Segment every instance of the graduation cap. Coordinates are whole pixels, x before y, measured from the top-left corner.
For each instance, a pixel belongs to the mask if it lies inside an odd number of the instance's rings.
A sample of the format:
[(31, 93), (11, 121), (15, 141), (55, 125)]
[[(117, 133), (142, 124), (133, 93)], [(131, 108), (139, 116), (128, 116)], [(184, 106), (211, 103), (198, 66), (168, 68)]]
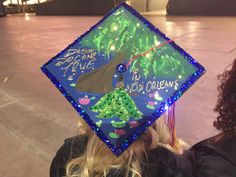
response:
[[(106, 16), (88, 31), (77, 39), (65, 49), (42, 66), (42, 70), (81, 116), (100, 138), (111, 150), (115, 155), (119, 156), (124, 151), (155, 121), (177, 101), (185, 91), (189, 89), (206, 70), (186, 52), (131, 7), (124, 3), (122, 3), (115, 8)], [(174, 130), (174, 119), (169, 119), (170, 129)]]

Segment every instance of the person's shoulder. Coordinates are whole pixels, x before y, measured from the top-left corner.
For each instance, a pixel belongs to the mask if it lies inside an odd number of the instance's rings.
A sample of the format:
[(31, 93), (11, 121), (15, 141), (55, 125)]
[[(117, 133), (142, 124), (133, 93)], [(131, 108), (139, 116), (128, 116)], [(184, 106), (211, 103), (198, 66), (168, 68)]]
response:
[(191, 161), (189, 160), (187, 155), (185, 153), (185, 156), (176, 154), (164, 147), (158, 147), (148, 152), (148, 158), (147, 169), (146, 169), (151, 177), (157, 176), (168, 177), (172, 177), (176, 176), (181, 177), (191, 177), (192, 175)]
[(220, 134), (202, 141), (198, 143), (191, 148), (192, 151), (198, 152), (205, 151), (209, 151), (213, 153), (217, 153), (218, 155), (223, 156), (230, 161), (235, 164), (236, 164), (236, 136), (230, 136), (222, 134)]
[(50, 169), (50, 177), (61, 177), (65, 175), (65, 169), (66, 165), (70, 160), (78, 157), (82, 155), (83, 154), (87, 144), (88, 138), (86, 135), (80, 135), (65, 139), (64, 144), (60, 147), (52, 161)]
[[(150, 162), (155, 162), (155, 164), (157, 164), (161, 163), (162, 167), (164, 164), (165, 166), (169, 166), (174, 163), (176, 159), (176, 155), (172, 152), (166, 148), (160, 146), (156, 148), (148, 151), (148, 158)], [(158, 163), (154, 161), (157, 161), (158, 158)]]
[(220, 134), (218, 135), (202, 141), (193, 146), (190, 150), (194, 155), (196, 163), (196, 171), (198, 175), (198, 176), (202, 176), (211, 177), (211, 176), (218, 177), (235, 177), (236, 171), (236, 137)]

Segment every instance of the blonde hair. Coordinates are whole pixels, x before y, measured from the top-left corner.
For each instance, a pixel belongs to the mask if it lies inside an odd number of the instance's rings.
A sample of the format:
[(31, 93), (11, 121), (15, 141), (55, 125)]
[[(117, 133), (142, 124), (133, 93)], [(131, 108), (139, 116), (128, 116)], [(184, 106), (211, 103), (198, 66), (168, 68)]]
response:
[(80, 130), (80, 134), (85, 134), (88, 136), (88, 140), (87, 147), (83, 155), (70, 161), (69, 162), (66, 167), (66, 173), (67, 177), (105, 177), (111, 170), (118, 173), (122, 171), (125, 173), (125, 177), (127, 177), (131, 174), (132, 177), (142, 177), (141, 172), (141, 168), (140, 164), (144, 157), (147, 161), (147, 151), (155, 148), (161, 146), (166, 148), (174, 153), (182, 153), (183, 148), (177, 149), (179, 150), (173, 148), (169, 145), (171, 137), (170, 131), (165, 122), (164, 118), (159, 118), (149, 127), (145, 133), (138, 138), (122, 155), (118, 157), (114, 155), (111, 151), (92, 131), (82, 119), (79, 122), (78, 126)]

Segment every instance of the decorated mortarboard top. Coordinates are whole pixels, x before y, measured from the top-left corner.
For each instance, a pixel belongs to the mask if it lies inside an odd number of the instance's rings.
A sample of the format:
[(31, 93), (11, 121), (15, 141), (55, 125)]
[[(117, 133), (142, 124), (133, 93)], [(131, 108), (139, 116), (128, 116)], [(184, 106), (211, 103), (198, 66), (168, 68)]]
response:
[(158, 118), (174, 103), (178, 100), (187, 89), (205, 72), (204, 68), (182, 49), (137, 12), (125, 3), (122, 3), (114, 9), (91, 29), (76, 40), (65, 49), (42, 66), (42, 70), (61, 92), (82, 117), (111, 150), (114, 154), (118, 156), (125, 150)]

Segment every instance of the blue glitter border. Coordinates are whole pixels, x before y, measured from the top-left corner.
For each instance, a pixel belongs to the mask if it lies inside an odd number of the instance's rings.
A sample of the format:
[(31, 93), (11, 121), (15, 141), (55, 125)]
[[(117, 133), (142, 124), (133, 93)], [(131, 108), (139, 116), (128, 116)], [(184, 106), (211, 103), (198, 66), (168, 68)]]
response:
[(64, 96), (70, 103), (93, 130), (100, 139), (110, 148), (113, 153), (117, 156), (121, 155), (141, 134), (143, 134), (146, 129), (163, 114), (166, 110), (166, 106), (170, 107), (174, 103), (181, 97), (183, 93), (191, 87), (205, 72), (205, 68), (195, 60), (186, 52), (173, 41), (169, 43), (173, 48), (177, 50), (183, 56), (194, 66), (198, 69), (185, 83), (181, 85), (181, 88), (177, 91), (170, 97), (166, 101), (161, 104), (159, 109), (158, 109), (149, 117), (149, 121), (147, 121), (142, 125), (137, 128), (133, 135), (126, 139), (119, 148), (114, 147), (114, 145), (110, 143), (109, 139), (106, 136), (92, 120), (89, 117), (81, 107), (76, 102), (66, 91), (65, 89), (59, 82), (50, 72), (47, 68), (47, 65), (54, 61), (57, 57), (63, 54), (72, 46), (79, 41), (91, 31), (99, 25), (118, 9), (121, 7), (125, 8), (142, 21), (148, 27), (163, 38), (168, 41), (170, 39), (150, 22), (131, 7), (125, 3), (122, 3), (116, 7), (95, 25), (82, 35), (78, 38), (71, 44), (51, 59), (41, 67), (42, 70)]

